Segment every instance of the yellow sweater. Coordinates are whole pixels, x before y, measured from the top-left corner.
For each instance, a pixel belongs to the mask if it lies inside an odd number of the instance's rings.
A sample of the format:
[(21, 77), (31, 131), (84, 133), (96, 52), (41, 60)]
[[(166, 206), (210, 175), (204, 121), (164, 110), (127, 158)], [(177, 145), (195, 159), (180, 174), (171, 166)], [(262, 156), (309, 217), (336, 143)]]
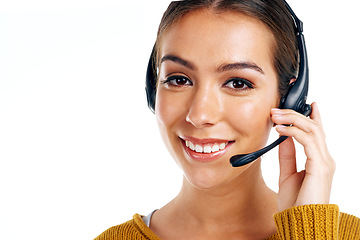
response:
[[(339, 209), (337, 205), (307, 205), (303, 206), (290, 208), (273, 216), (277, 226), (277, 233), (273, 235), (264, 240), (336, 240), (360, 240), (360, 219), (356, 217), (343, 213), (339, 213)], [(110, 228), (93, 240), (161, 240), (146, 225), (139, 214), (135, 214), (133, 219), (120, 225), (116, 226)]]

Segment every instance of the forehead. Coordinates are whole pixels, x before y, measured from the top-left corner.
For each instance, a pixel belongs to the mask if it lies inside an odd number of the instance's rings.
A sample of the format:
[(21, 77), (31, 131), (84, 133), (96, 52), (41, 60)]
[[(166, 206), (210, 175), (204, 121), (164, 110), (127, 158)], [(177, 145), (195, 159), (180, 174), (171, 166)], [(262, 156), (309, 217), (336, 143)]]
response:
[(241, 13), (228, 11), (220, 13), (215, 13), (207, 9), (201, 9), (190, 12), (179, 19), (166, 30), (161, 37), (160, 42), (160, 56), (171, 53), (184, 55), (195, 60), (205, 60), (208, 62), (215, 61), (233, 61), (242, 60), (267, 62), (272, 64), (274, 44), (274, 38), (272, 33), (268, 27), (260, 21), (254, 18)]

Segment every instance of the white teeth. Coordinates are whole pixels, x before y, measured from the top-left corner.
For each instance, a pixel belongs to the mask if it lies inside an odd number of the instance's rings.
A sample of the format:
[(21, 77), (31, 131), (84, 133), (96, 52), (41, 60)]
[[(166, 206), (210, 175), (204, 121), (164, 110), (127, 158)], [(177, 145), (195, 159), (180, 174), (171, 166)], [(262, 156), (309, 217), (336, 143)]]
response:
[(226, 145), (225, 143), (221, 143), (219, 147), (221, 151), (222, 150), (225, 149)]
[(220, 150), (220, 149), (218, 144), (214, 144), (216, 145), (213, 145), (212, 150), (212, 152), (216, 152)]
[(191, 142), (189, 142), (189, 148), (194, 151), (195, 149), (195, 145)]
[(205, 154), (206, 153), (211, 153), (212, 149), (209, 145), (206, 145), (203, 150)]
[(203, 147), (199, 145), (195, 145), (195, 151), (199, 153), (203, 152)]
[(192, 143), (191, 141), (186, 140), (185, 143), (186, 147), (187, 147), (196, 152), (201, 153), (207, 153), (216, 152), (225, 149), (225, 148), (228, 143), (214, 144), (212, 146), (210, 145), (200, 146), (202, 145)]

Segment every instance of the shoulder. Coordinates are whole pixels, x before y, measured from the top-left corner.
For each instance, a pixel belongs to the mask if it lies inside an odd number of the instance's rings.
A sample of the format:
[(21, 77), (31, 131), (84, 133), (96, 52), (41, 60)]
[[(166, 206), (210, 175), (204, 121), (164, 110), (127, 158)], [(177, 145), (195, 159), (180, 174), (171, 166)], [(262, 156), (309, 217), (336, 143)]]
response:
[(279, 239), (293, 239), (292, 236), (308, 236), (304, 239), (325, 239), (320, 237), (326, 236), (326, 239), (338, 239), (355, 240), (360, 240), (360, 219), (354, 216), (340, 212), (338, 205), (327, 204), (319, 205), (307, 205), (291, 208), (279, 213), (274, 216), (277, 227)]
[(133, 215), (133, 219), (128, 221), (124, 223), (110, 228), (105, 231), (93, 240), (120, 240), (131, 239), (138, 240), (147, 239), (156, 240), (160, 240), (155, 234), (151, 232), (151, 231), (142, 220), (141, 216), (138, 214)]
[(340, 213), (339, 228), (339, 239), (360, 239), (360, 218), (354, 216), (349, 214), (344, 213)]
[(93, 240), (108, 240), (123, 239), (127, 239), (125, 238), (131, 239), (132, 235), (136, 234), (136, 228), (133, 223), (133, 219), (122, 224), (115, 226), (112, 227), (108, 229), (102, 233), (97, 237)]

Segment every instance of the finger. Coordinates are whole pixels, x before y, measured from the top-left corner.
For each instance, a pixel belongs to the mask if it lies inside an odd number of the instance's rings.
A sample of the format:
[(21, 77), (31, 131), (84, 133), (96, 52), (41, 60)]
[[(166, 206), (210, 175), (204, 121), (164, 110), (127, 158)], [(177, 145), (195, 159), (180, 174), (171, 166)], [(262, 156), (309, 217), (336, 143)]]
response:
[(331, 156), (327, 147), (325, 131), (324, 131), (321, 117), (318, 105), (315, 101), (311, 106), (312, 108), (312, 112), (310, 116), (310, 118), (314, 120), (318, 125), (321, 130), (321, 140), (317, 142), (320, 147), (320, 150), (322, 154), (324, 160), (327, 165), (328, 166), (332, 176), (335, 172), (336, 164), (334, 160)]
[(324, 164), (329, 165), (331, 169), (335, 169), (335, 165), (333, 160), (330, 155), (326, 145), (325, 136), (321, 122), (320, 112), (316, 103), (312, 103), (312, 113), (309, 118), (306, 117), (292, 110), (286, 109), (276, 109), (272, 110), (272, 120), (277, 124), (284, 124), (292, 126), (277, 125), (276, 130), (282, 135), (294, 137), (298, 142), (304, 146), (305, 153), (309, 160), (319, 160), (316, 165)]
[(323, 128), (320, 112), (318, 106), (319, 105), (315, 102), (311, 104), (312, 110), (312, 114), (311, 112), (310, 118), (316, 122), (321, 131), (323, 137), (325, 138), (325, 134)]
[(296, 159), (296, 152), (294, 143), (292, 138), (290, 136), (289, 138), (279, 145), (279, 157), (280, 173), (279, 184), (280, 184), (290, 176), (297, 172)]
[(315, 133), (320, 134), (321, 137), (325, 137), (320, 114), (318, 106), (318, 104), (314, 102), (311, 106), (312, 108), (312, 112), (309, 118), (293, 110), (289, 109), (272, 109), (271, 112), (271, 116), (274, 123), (278, 125), (280, 124), (283, 125), (291, 125), (296, 126), (306, 132), (314, 134)]
[[(282, 124), (291, 125), (291, 127), (283, 128), (280, 126), (275, 128), (280, 134), (294, 137), (297, 141), (305, 146), (305, 144), (311, 144), (316, 146), (320, 148), (321, 154), (325, 157), (329, 155), (329, 154), (325, 140), (325, 134), (322, 126), (320, 114), (317, 103), (312, 103), (312, 113), (310, 119), (292, 110), (273, 111), (273, 121), (277, 124)], [(297, 131), (296, 128), (300, 129), (302, 131)]]
[(321, 123), (321, 119), (319, 110), (318, 106), (319, 105), (315, 102), (311, 104), (312, 110), (310, 117), (312, 119), (320, 123)]
[(292, 110), (281, 110), (279, 111), (273, 111), (272, 114), (272, 119), (275, 124), (280, 125), (288, 125), (295, 126), (301, 129), (305, 132), (310, 133), (314, 131), (316, 131), (317, 125), (315, 121), (303, 115)]
[(282, 125), (278, 125), (277, 127), (276, 125), (276, 130), (282, 135), (283, 135), (295, 138), (304, 148), (305, 154), (307, 157), (306, 165), (311, 168), (305, 168), (311, 172), (316, 171), (320, 169), (324, 166), (324, 161), (326, 161), (323, 155), (320, 145), (316, 139), (312, 135), (305, 132), (295, 127), (290, 126), (288, 127)]

